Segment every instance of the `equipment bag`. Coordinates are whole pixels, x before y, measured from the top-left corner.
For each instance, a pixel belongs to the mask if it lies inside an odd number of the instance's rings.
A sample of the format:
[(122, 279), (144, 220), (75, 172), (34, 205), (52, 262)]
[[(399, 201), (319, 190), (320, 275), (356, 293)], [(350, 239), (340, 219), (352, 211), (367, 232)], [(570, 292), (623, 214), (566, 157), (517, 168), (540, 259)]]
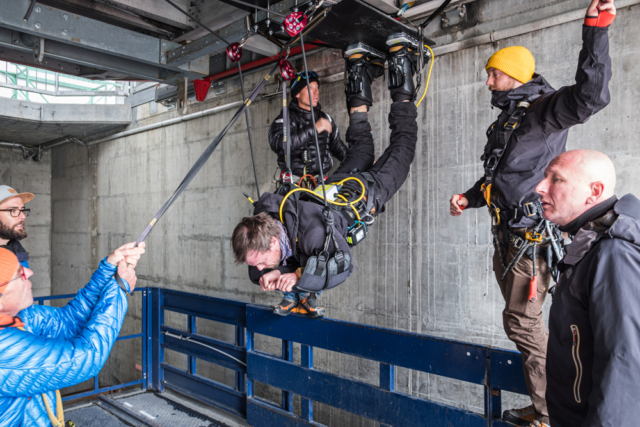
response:
[(350, 256), (343, 254), (340, 250), (333, 258), (326, 259), (326, 253), (322, 252), (317, 256), (310, 257), (307, 262), (304, 272), (294, 288), (301, 291), (308, 292), (318, 292), (336, 287), (345, 281), (349, 277), (350, 263)]

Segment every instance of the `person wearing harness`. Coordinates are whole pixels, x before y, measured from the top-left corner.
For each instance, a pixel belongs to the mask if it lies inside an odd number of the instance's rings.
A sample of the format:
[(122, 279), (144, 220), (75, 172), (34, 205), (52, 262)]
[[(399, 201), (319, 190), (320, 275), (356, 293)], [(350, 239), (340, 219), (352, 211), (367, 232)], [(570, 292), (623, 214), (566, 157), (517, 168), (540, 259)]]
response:
[(502, 110), (499, 117), (487, 130), (488, 140), (482, 157), (485, 173), (467, 192), (450, 197), (450, 214), (460, 216), (465, 208), (477, 208), (488, 205), (493, 220), (494, 247), (493, 268), (506, 304), (503, 313), (503, 323), (506, 334), (522, 354), (525, 379), (533, 406), (505, 411), (502, 419), (517, 425), (527, 426), (534, 422), (549, 423), (545, 393), (546, 386), (545, 361), (548, 335), (542, 319), (542, 310), (552, 271), (563, 254), (558, 244), (560, 233), (541, 217), (542, 207), (534, 189), (541, 179), (549, 161), (564, 151), (569, 128), (586, 121), (594, 114), (606, 107), (610, 100), (608, 85), (612, 75), (607, 28), (615, 18), (614, 0), (593, 0), (588, 8), (582, 31), (583, 43), (574, 85), (554, 90), (543, 77), (535, 73), (535, 59), (525, 47), (515, 46), (501, 49), (490, 58), (486, 66), (488, 77), (487, 84), (492, 92), (492, 105)]
[(30, 212), (30, 209), (25, 209), (25, 204), (34, 198), (33, 193), (19, 193), (12, 188), (6, 185), (0, 185), (0, 248), (4, 248), (9, 250), (15, 254), (23, 267), (29, 267), (29, 256), (20, 241), (27, 237), (27, 233), (25, 229), (25, 221)]
[[(16, 256), (9, 250), (0, 247), (0, 385), (0, 426), (65, 427), (61, 396), (57, 390), (80, 383), (96, 375), (104, 365), (121, 328), (127, 309), (126, 293), (132, 292), (136, 283), (135, 267), (144, 251), (144, 242), (138, 248), (129, 243), (117, 249), (102, 261), (89, 282), (65, 307), (58, 308), (42, 305), (34, 305), (30, 279), (34, 272), (20, 264)], [(120, 287), (113, 277), (117, 271)]]
[(618, 199), (615, 195), (616, 176), (614, 165), (605, 154), (590, 150), (572, 150), (558, 156), (547, 167), (544, 178), (535, 189), (541, 196), (545, 218), (559, 225), (560, 229), (574, 237), (559, 268), (562, 273), (556, 286), (550, 291), (553, 299), (549, 319), (549, 337), (546, 367), (547, 375), (547, 400), (551, 425), (557, 427), (637, 426), (640, 419), (640, 407), (637, 402), (637, 392), (640, 381), (640, 253), (640, 200), (630, 193)]
[[(291, 101), (288, 107), (289, 133), (287, 137), (290, 141), (290, 171), (293, 175), (290, 179), (297, 183), (304, 175), (309, 175), (317, 182), (319, 171), (316, 160), (318, 156), (324, 174), (328, 173), (333, 166), (332, 155), (339, 161), (343, 161), (347, 152), (347, 148), (340, 136), (338, 127), (330, 115), (323, 111), (319, 102), (319, 80), (316, 72), (310, 71), (308, 75), (304, 72), (298, 73), (290, 83)], [(287, 178), (286, 141), (284, 137), (283, 112), (281, 112), (272, 123), (269, 129), (269, 141), (271, 149), (277, 154), (277, 162), (281, 171), (280, 180)], [(321, 152), (317, 154), (314, 137), (314, 125), (318, 135), (318, 140)], [(311, 105), (313, 105), (315, 125), (311, 117)], [(312, 99), (309, 99), (307, 84), (311, 89)]]
[(350, 248), (362, 240), (378, 214), (383, 212), (385, 203), (398, 191), (406, 179), (415, 154), (418, 128), (416, 123), (417, 109), (413, 102), (415, 89), (413, 80), (418, 58), (416, 46), (399, 48), (395, 45), (387, 56), (393, 81), (389, 78), (390, 94), (393, 101), (389, 112), (390, 144), (374, 165), (375, 154), (373, 138), (367, 112), (372, 103), (370, 86), (374, 78), (380, 75), (381, 62), (374, 57), (362, 56), (346, 59), (348, 80), (346, 90), (350, 111), (350, 125), (345, 136), (350, 147), (336, 172), (326, 180), (327, 200), (334, 200), (332, 208), (342, 201), (355, 200), (343, 203), (340, 209), (330, 209), (312, 198), (306, 199), (299, 195), (311, 191), (298, 188), (284, 194), (264, 193), (254, 205), (254, 215), (243, 219), (233, 230), (231, 244), (236, 262), (248, 264), (250, 279), (264, 291), (281, 290), (284, 295), (283, 301), (274, 308), (275, 314), (286, 315), (299, 308), (312, 317), (322, 317), (325, 313), (318, 303), (317, 296), (323, 290), (330, 289), (344, 282), (355, 270)]

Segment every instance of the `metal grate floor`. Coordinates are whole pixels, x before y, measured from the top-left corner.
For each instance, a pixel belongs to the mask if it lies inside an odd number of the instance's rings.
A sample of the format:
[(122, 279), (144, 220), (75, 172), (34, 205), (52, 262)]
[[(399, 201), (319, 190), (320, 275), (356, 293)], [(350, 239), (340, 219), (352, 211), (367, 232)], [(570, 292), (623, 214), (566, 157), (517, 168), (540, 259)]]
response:
[[(150, 426), (173, 427), (177, 426), (186, 427), (229, 427), (229, 426), (185, 406), (160, 394), (146, 392), (120, 398), (116, 397), (113, 400), (138, 416), (144, 417)], [(71, 420), (79, 427), (91, 426), (100, 427), (123, 427), (140, 426), (139, 422), (129, 416), (125, 411), (121, 411), (98, 400), (93, 402), (90, 406), (76, 409), (65, 410), (65, 420)]]

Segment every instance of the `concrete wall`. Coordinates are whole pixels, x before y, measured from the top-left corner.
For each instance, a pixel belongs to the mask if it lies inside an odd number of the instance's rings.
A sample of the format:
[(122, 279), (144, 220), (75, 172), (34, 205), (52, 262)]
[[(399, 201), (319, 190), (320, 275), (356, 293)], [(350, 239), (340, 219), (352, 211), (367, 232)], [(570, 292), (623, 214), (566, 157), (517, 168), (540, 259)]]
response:
[(29, 254), (30, 258), (29, 264), (34, 273), (31, 281), (33, 285), (33, 293), (35, 297), (50, 295), (51, 291), (51, 159), (50, 153), (44, 153), (41, 161), (24, 160), (20, 151), (11, 149), (0, 149), (0, 184), (8, 185), (21, 192), (30, 192), (35, 195), (34, 199), (25, 206), (31, 210), (30, 216), (25, 220), (25, 229), (29, 236), (21, 242)]
[[(477, 46), (437, 57), (427, 97), (419, 108), (420, 131), (417, 154), (409, 179), (388, 205), (364, 243), (355, 249), (356, 273), (344, 284), (321, 297), (330, 317), (514, 349), (502, 330), (503, 301), (490, 268), (492, 252), (489, 219), (485, 209), (466, 211), (460, 219), (448, 215), (449, 196), (467, 190), (482, 173), (480, 157), (486, 138), (484, 132), (499, 112), (490, 110), (490, 94), (485, 85), (484, 63), (495, 50), (511, 45), (526, 45), (536, 57), (538, 71), (555, 87), (572, 84), (581, 43), (581, 22), (577, 20), (494, 43)], [(227, 112), (86, 148), (69, 145), (54, 150), (52, 260), (54, 293), (72, 292), (85, 282), (98, 261), (121, 243), (134, 240), (166, 199), (171, 195), (197, 157), (234, 114)], [(279, 295), (261, 292), (247, 280), (246, 267), (234, 265), (228, 238), (238, 220), (253, 211), (241, 193), (255, 194), (245, 122), (240, 119), (187, 190), (161, 220), (147, 240), (148, 252), (138, 268), (140, 286), (157, 286), (265, 304), (278, 303)], [(618, 195), (640, 192), (634, 168), (640, 157), (637, 144), (640, 88), (639, 6), (622, 9), (610, 32), (614, 77), (611, 85), (612, 103), (604, 111), (570, 132), (568, 148), (584, 147), (601, 150), (611, 156), (618, 170)], [(481, 412), (484, 398), (480, 387), (400, 369), (396, 385), (399, 390)], [(262, 189), (273, 188), (272, 177), (277, 163), (267, 144), (267, 128), (280, 111), (280, 96), (252, 104), (250, 112), (259, 181)], [(378, 384), (377, 365), (355, 358), (319, 351), (315, 357), (318, 368)], [(385, 82), (378, 80), (374, 87), (375, 104), (370, 115), (378, 156), (389, 143), (387, 117), (390, 102)], [(341, 81), (321, 85), (321, 104), (336, 120), (344, 136), (348, 122)], [(309, 65), (325, 77), (341, 71), (341, 54), (326, 50), (309, 58)], [(129, 380), (139, 356), (131, 357), (133, 348), (115, 352), (111, 379)], [(321, 406), (316, 412), (318, 420), (333, 426), (373, 424), (340, 411)], [(237, 80), (227, 82), (228, 93), (191, 106), (190, 113), (239, 99)], [(540, 2), (512, 1), (508, 4), (519, 7), (519, 18), (502, 16), (514, 24), (541, 18), (534, 13)], [(139, 126), (176, 116), (162, 108), (150, 115), (148, 105), (137, 110)], [(496, 20), (496, 2), (479, 1), (473, 16)], [(199, 330), (228, 340), (233, 332), (209, 322), (199, 326)], [(231, 384), (231, 373), (203, 365), (201, 374)], [(279, 343), (263, 339), (257, 348), (279, 353)], [(246, 87), (253, 87), (264, 74), (245, 75)], [(167, 322), (186, 328), (186, 318), (170, 315)], [(472, 29), (460, 29), (453, 39), (471, 36)], [(259, 389), (259, 393), (277, 400), (274, 390)], [(131, 308), (132, 321), (139, 317), (139, 308)], [(567, 1), (572, 5), (587, 6), (587, 1)], [(273, 93), (276, 85), (271, 83), (263, 93)], [(171, 361), (185, 360), (171, 353)], [(548, 2), (552, 8), (564, 2)]]

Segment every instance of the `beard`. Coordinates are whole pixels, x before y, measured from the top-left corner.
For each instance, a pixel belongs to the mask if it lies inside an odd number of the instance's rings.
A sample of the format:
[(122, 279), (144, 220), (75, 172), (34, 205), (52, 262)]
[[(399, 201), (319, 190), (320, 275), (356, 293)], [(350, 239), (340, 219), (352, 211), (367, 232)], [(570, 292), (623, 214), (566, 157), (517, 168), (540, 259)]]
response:
[(15, 227), (20, 224), (24, 225), (24, 222), (17, 224), (12, 229), (0, 221), (0, 238), (7, 240), (21, 240), (27, 237), (27, 231), (23, 228), (18, 230)]

